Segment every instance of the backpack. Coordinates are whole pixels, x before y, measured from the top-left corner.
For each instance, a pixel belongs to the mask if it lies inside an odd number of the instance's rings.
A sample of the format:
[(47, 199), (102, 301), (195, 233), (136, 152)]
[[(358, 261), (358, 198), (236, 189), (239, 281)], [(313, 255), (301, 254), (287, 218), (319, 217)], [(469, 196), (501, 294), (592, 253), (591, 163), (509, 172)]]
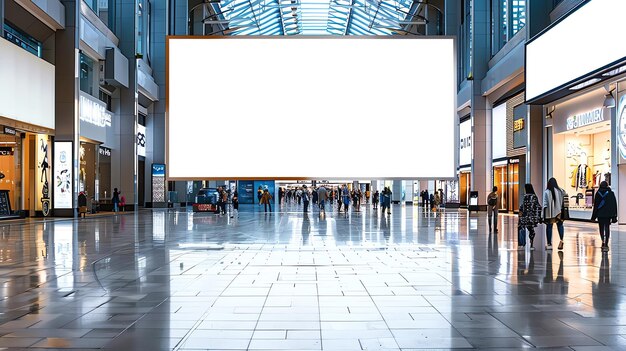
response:
[(497, 197), (489, 197), (488, 200), (488, 205), (493, 207), (494, 206), (496, 205), (497, 201)]

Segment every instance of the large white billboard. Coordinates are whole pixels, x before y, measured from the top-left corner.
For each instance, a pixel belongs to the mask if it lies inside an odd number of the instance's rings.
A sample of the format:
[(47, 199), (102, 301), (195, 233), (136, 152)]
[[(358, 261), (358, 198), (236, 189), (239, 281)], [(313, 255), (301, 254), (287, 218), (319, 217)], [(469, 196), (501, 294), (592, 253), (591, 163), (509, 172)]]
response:
[(591, 0), (548, 30), (527, 44), (526, 49), (526, 99), (531, 100), (574, 81), (594, 71), (608, 66), (626, 57), (626, 47), (616, 34), (623, 32), (623, 17), (626, 12), (626, 1), (620, 0)]
[(167, 170), (169, 179), (314, 179), (451, 178), (455, 176), (455, 157), (458, 149), (455, 117), (456, 79), (454, 42), (452, 38), (321, 38), (317, 37), (283, 38), (201, 38), (169, 37), (168, 42)]

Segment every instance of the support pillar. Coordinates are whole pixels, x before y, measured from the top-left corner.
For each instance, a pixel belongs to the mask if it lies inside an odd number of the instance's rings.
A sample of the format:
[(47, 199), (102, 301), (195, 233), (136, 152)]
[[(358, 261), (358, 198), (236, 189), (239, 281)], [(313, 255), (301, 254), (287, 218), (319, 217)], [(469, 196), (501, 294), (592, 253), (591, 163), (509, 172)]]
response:
[[(79, 82), (78, 72), (79, 60), (79, 33), (78, 22), (80, 11), (80, 3), (75, 0), (62, 0), (65, 10), (65, 30), (57, 31), (55, 37), (55, 141), (68, 141), (73, 143), (71, 160), (72, 158), (72, 209), (54, 209), (54, 216), (76, 217), (79, 177), (79, 151), (80, 147), (79, 132), (78, 102)], [(48, 150), (52, 154), (54, 146)]]

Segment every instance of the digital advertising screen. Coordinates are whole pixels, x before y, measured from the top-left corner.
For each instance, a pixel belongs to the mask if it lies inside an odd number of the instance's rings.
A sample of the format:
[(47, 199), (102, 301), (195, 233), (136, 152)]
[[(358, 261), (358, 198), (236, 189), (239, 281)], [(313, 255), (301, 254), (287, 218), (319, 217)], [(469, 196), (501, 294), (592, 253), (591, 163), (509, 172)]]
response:
[[(449, 37), (393, 38), (372, 37), (354, 38), (300, 37), (296, 38), (242, 37), (174, 37), (167, 37), (167, 171), (169, 180), (214, 179), (249, 180), (266, 179), (442, 179), (455, 177), (458, 148), (458, 118), (456, 114), (456, 68), (454, 39)], [(223, 155), (216, 164), (215, 153)]]

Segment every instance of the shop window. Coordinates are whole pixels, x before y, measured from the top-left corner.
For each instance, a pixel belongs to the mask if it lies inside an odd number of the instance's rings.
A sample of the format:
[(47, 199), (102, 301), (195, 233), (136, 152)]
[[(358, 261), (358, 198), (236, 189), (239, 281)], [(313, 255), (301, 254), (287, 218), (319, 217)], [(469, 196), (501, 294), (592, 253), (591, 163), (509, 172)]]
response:
[(499, 52), (509, 40), (525, 26), (526, 20), (526, 4), (527, 0), (500, 0), (492, 2), (491, 13), (492, 51), (492, 56)]
[(5, 21), (4, 26), (4, 35), (5, 39), (13, 43), (34, 55), (41, 58), (42, 52), (42, 47), (41, 43), (33, 38), (27, 34), (21, 31), (11, 24)]
[(99, 100), (105, 103), (106, 104), (106, 108), (108, 111), (112, 111), (112, 100), (111, 95), (101, 90), (99, 90)]
[(114, 29), (114, 20), (115, 14), (114, 10), (115, 6), (115, 0), (84, 0), (85, 2), (92, 11), (96, 13), (103, 23), (109, 27), (110, 29)]
[(82, 53), (80, 53), (80, 90), (90, 95), (94, 96), (94, 61), (90, 58)]

